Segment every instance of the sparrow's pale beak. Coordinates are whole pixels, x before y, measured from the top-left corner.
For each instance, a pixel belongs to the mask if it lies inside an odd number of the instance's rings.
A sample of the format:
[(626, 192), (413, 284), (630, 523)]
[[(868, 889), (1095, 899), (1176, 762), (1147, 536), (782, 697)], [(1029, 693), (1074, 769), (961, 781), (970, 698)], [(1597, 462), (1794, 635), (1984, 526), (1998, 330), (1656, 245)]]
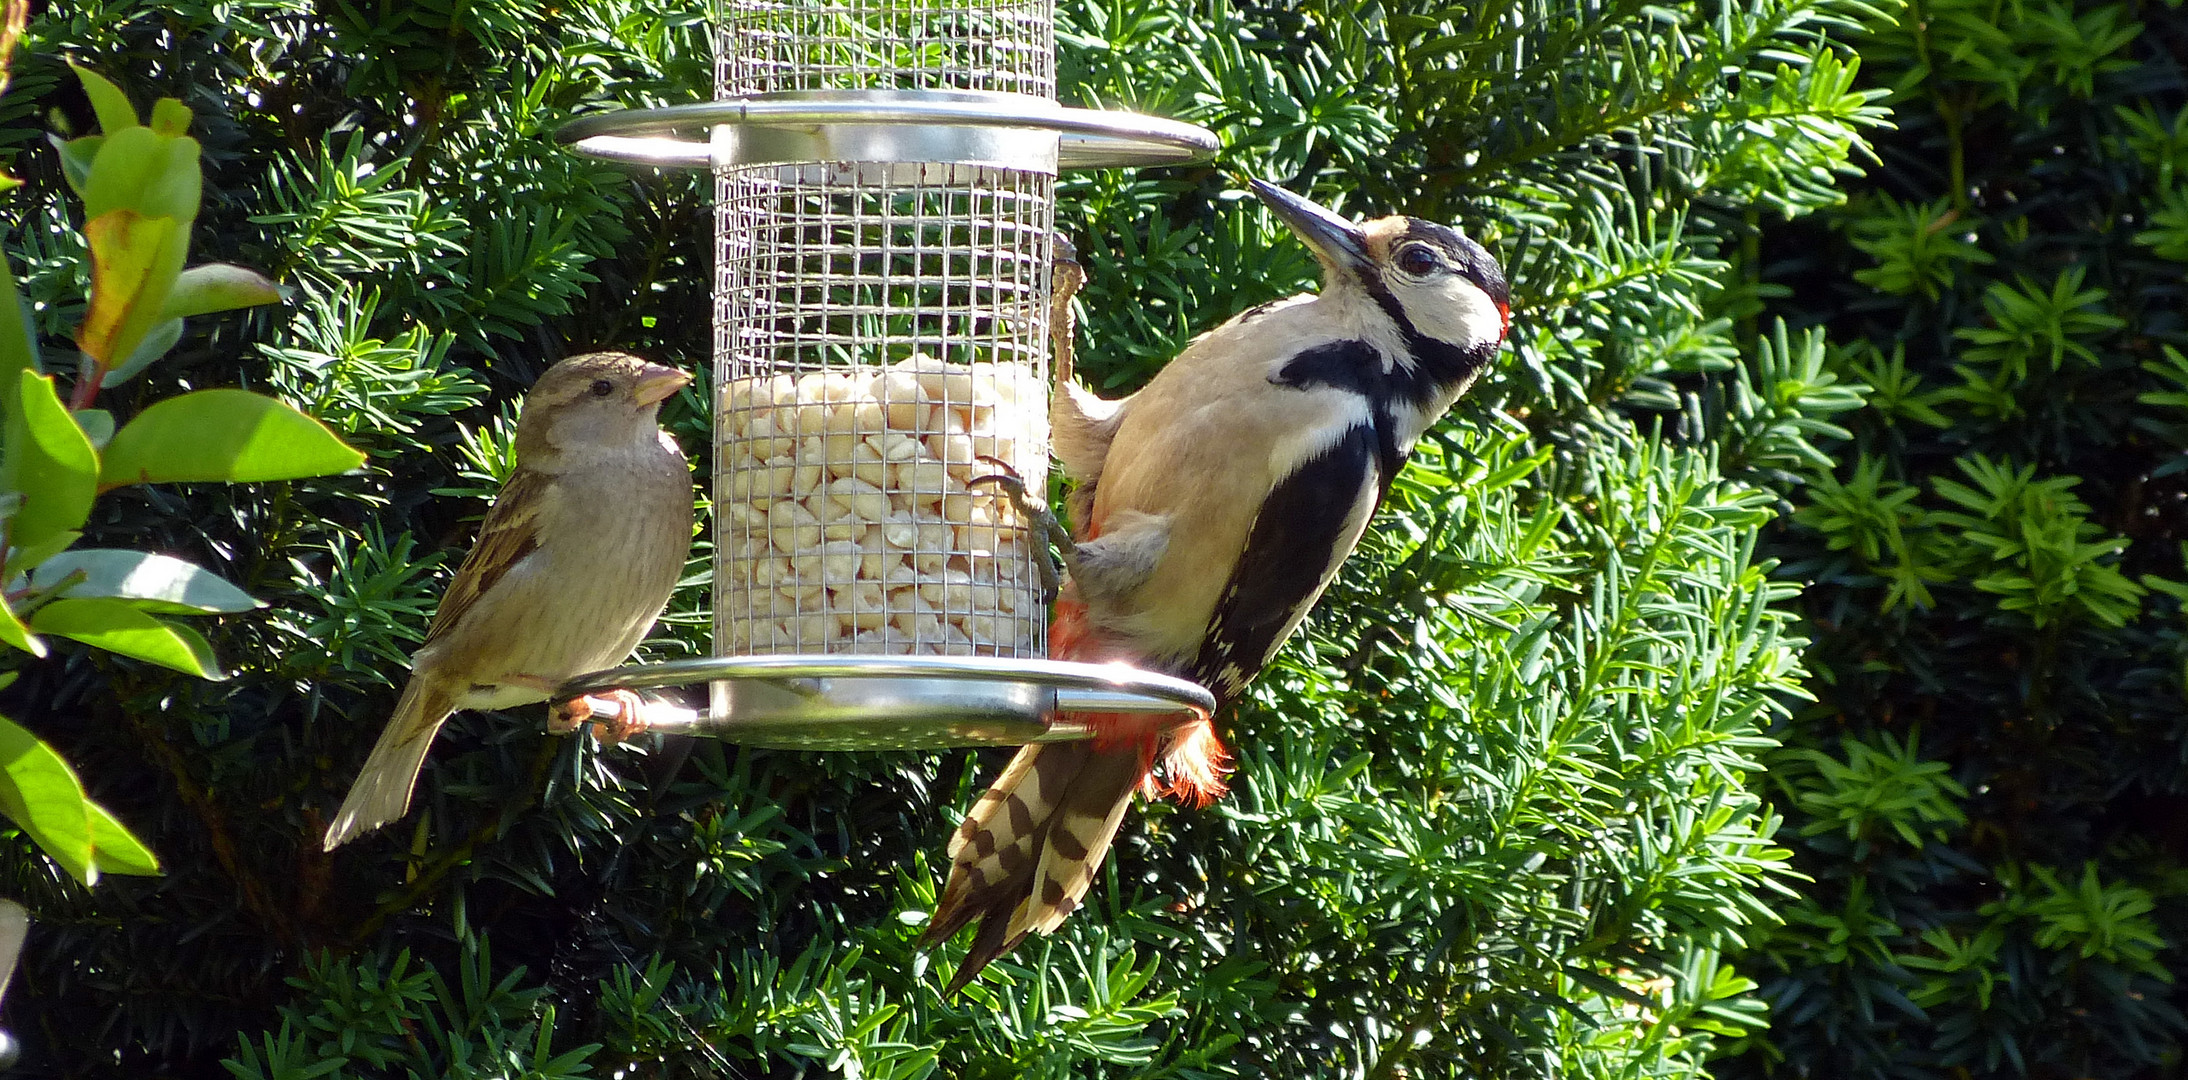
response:
[(693, 380), (689, 373), (671, 368), (649, 365), (647, 373), (634, 387), (635, 394), (641, 405), (653, 405), (673, 395)]
[(1250, 183), (1252, 191), (1311, 248), (1323, 264), (1333, 270), (1357, 275), (1371, 269), (1363, 232), (1357, 225), (1314, 203), (1284, 189), (1254, 178)]

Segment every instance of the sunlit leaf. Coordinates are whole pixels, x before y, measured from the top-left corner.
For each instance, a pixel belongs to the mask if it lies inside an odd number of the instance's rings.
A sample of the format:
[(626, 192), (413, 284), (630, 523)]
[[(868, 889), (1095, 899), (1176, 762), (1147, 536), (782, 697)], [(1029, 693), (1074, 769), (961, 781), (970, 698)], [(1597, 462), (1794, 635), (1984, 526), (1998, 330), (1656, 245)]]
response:
[(163, 873), (156, 855), (104, 807), (91, 801), (89, 807), (95, 854), (99, 871), (106, 873), (134, 876), (155, 876)]
[(107, 598), (59, 599), (40, 608), (33, 616), (30, 625), (34, 631), (73, 639), (88, 645), (208, 679), (222, 679), (203, 637), (188, 629), (156, 619), (124, 601)]
[(236, 613), (264, 606), (222, 578), (188, 561), (160, 554), (114, 549), (79, 549), (61, 553), (40, 564), (32, 576), (33, 586), (49, 588), (79, 573), (82, 578), (59, 595), (78, 598), (103, 597), (124, 600), (144, 612), (177, 614)]
[(0, 716), (0, 811), (14, 821), (36, 844), (78, 880), (90, 885), (97, 880), (96, 837), (91, 805), (73, 771), (52, 748), (13, 721)]
[(38, 657), (44, 657), (47, 652), (44, 642), (31, 634), (12, 608), (0, 601), (0, 642)]
[(80, 81), (103, 131), (110, 134), (139, 124), (138, 116), (124, 91), (111, 81), (94, 71), (72, 62), (70, 66)]
[(12, 519), (10, 541), (19, 546), (33, 546), (84, 524), (97, 489), (99, 456), (59, 399), (52, 380), (27, 370), (20, 372), (18, 389), (22, 421), (9, 427), (6, 438), (7, 460), (0, 463), (0, 487), (11, 487), (23, 495), (23, 503)]
[(158, 319), (185, 256), (188, 238), (182, 220), (169, 216), (149, 217), (127, 207), (117, 207), (89, 221), (83, 228), (93, 261), (90, 301), (77, 336), (78, 347), (109, 370), (131, 356)]
[(264, 275), (244, 267), (228, 264), (216, 263), (189, 267), (180, 274), (167, 300), (164, 314), (171, 318), (182, 318), (278, 302), (284, 298), (284, 290)]
[(247, 482), (303, 478), (343, 472), (363, 464), (364, 455), (348, 447), (324, 424), (279, 400), (239, 390), (217, 389), (189, 393), (154, 404), (118, 431), (105, 450), (100, 485), (103, 489), (134, 483), (204, 482)]

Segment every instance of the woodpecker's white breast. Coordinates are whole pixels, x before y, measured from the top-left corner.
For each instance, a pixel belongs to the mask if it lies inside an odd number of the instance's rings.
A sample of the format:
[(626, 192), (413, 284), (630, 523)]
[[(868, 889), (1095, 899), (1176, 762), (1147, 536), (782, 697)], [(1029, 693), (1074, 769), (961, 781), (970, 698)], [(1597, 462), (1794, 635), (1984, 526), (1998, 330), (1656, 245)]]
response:
[(1088, 598), (1091, 621), (1153, 663), (1189, 658), (1199, 650), (1209, 621), (1262, 506), (1275, 485), (1305, 462), (1327, 451), (1351, 430), (1374, 421), (1370, 401), (1362, 394), (1328, 386), (1295, 387), (1275, 380), (1291, 358), (1310, 348), (1361, 337), (1402, 350), (1402, 341), (1370, 299), (1348, 290), (1294, 299), (1248, 313), (1198, 338), (1126, 404), (1103, 467), (1092, 513), (1092, 533), (1125, 510), (1167, 518), (1167, 549), (1146, 583), (1115, 598)]

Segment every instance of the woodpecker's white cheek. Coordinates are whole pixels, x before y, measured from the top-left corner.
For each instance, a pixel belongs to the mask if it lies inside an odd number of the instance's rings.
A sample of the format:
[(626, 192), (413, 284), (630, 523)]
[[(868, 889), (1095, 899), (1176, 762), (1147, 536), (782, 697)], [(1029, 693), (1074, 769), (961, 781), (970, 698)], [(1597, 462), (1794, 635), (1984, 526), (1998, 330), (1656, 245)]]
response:
[(1401, 299), (1407, 314), (1419, 332), (1428, 337), (1461, 346), (1498, 341), (1504, 335), (1504, 318), (1488, 295), (1479, 288), (1461, 278), (1449, 277), (1410, 291)]

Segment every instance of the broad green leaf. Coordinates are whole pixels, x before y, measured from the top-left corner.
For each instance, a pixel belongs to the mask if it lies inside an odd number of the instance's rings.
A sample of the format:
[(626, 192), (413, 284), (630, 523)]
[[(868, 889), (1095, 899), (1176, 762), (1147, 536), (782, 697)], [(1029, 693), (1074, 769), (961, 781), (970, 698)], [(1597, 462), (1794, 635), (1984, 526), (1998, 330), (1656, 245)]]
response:
[(90, 298), (83, 323), (76, 334), (78, 346), (105, 369), (112, 369), (132, 355), (156, 322), (180, 271), (187, 247), (186, 221), (173, 216), (146, 216), (130, 208), (115, 208), (88, 221), (84, 229), (93, 262)]
[(53, 556), (68, 548), (81, 538), (81, 531), (68, 530), (53, 535), (40, 544), (19, 546), (10, 548), (6, 562), (7, 568), (17, 575), (31, 570)]
[(141, 611), (166, 614), (236, 613), (264, 606), (227, 581), (186, 560), (159, 554), (119, 549), (82, 549), (63, 552), (43, 562), (31, 576), (32, 585), (50, 589), (72, 574), (82, 572), (83, 579), (59, 594), (68, 598), (104, 597), (122, 600)]
[[(23, 381), (37, 372), (36, 344), (7, 259), (0, 255), (0, 521), (15, 521), (9, 531), (18, 546), (23, 546), (19, 537), (22, 524), (17, 520), (26, 501), (21, 490), (22, 478), (27, 471), (25, 460), (33, 451), (31, 433), (22, 411)], [(26, 634), (7, 636), (8, 642), (42, 655), (42, 648)]]
[(114, 83), (102, 76), (71, 61), (70, 66), (78, 77), (91, 104), (103, 131), (110, 134), (139, 124), (138, 116), (125, 93)]
[(90, 803), (72, 770), (52, 748), (9, 719), (0, 716), (0, 811), (14, 821), (38, 846), (86, 886), (96, 882), (95, 836)]
[(32, 635), (12, 609), (4, 601), (0, 601), (0, 642), (42, 659), (48, 651), (42, 640)]
[(105, 141), (103, 134), (63, 140), (60, 136), (49, 136), (49, 141), (57, 150), (65, 180), (80, 199), (89, 181), (92, 165)]
[(17, 411), (20, 381), (19, 371), (37, 371), (36, 339), (31, 332), (24, 305), (7, 260), (0, 257), (0, 416), (13, 416)]
[(25, 316), (22, 292), (15, 288), (15, 271), (6, 258), (0, 258), (0, 402), (8, 412), (15, 408), (15, 372), (34, 372), (37, 367), (37, 337), (31, 333), (31, 323)]
[(148, 217), (173, 217), (184, 224), (184, 233), (198, 211), (202, 189), (202, 173), (199, 162), (200, 146), (194, 138), (165, 136), (145, 127), (133, 127), (107, 134), (94, 161), (82, 194), (86, 219), (91, 221), (120, 208)]
[(206, 673), (203, 677), (211, 681), (226, 681), (230, 676), (221, 669), (209, 640), (193, 627), (162, 621), (162, 625), (176, 637), (193, 655), (198, 669)]
[(172, 318), (182, 318), (278, 302), (284, 298), (284, 289), (258, 272), (234, 264), (215, 263), (190, 267), (182, 272), (168, 298), (164, 314)]
[(162, 872), (157, 857), (107, 810), (96, 802), (89, 802), (95, 856), (99, 872), (135, 876), (159, 876)]
[(161, 98), (154, 103), (149, 125), (153, 130), (163, 135), (174, 137), (186, 134), (193, 115), (180, 100), (173, 98)]
[(173, 217), (177, 215), (151, 212), (143, 205), (145, 194), (157, 184), (159, 174), (166, 164), (166, 149), (170, 139), (142, 126), (132, 126), (108, 131), (102, 138), (82, 192), (85, 220), (93, 221), (117, 210), (125, 210), (142, 217)]
[(245, 482), (291, 479), (340, 473), (361, 465), (365, 455), (348, 447), (323, 424), (282, 401), (238, 389), (217, 389), (194, 392), (159, 402), (125, 425), (105, 448), (100, 485), (104, 489), (135, 483), (200, 482)]
[(72, 769), (49, 745), (5, 717), (0, 717), (0, 810), (17, 823), (36, 843), (86, 885), (94, 884), (100, 872), (145, 876), (161, 874), (156, 856), (107, 810), (89, 799)]
[(95, 450), (103, 447), (110, 441), (115, 430), (115, 422), (111, 413), (105, 410), (95, 409), (78, 409), (71, 414), (73, 418)]
[(181, 318), (171, 318), (150, 325), (127, 359), (106, 372), (99, 383), (102, 389), (112, 388), (120, 385), (139, 374), (171, 350), (179, 341), (185, 328)]
[(20, 372), (18, 387), (21, 423), (10, 422), (7, 434), (8, 461), (0, 464), (0, 487), (19, 491), (25, 499), (13, 519), (9, 540), (19, 547), (36, 546), (65, 531), (77, 529), (85, 522), (95, 493), (99, 467), (99, 456), (58, 398), (52, 380), (27, 370)]
[(36, 632), (66, 637), (109, 652), (138, 659), (210, 680), (224, 677), (208, 659), (204, 638), (192, 631), (158, 620), (124, 601), (107, 598), (72, 598), (53, 601), (34, 613), (30, 626)]

